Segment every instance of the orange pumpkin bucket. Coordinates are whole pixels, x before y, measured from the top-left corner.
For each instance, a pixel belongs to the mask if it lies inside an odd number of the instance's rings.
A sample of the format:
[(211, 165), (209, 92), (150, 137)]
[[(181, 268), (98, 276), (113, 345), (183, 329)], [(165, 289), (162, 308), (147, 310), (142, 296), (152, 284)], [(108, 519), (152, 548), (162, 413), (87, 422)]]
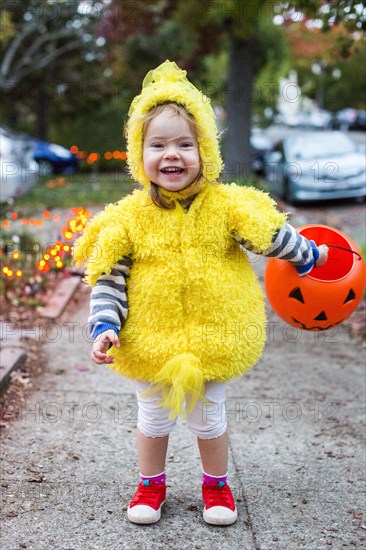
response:
[(265, 274), (265, 288), (270, 305), (280, 318), (290, 325), (305, 330), (315, 331), (326, 330), (342, 322), (350, 316), (356, 308), (362, 298), (365, 289), (366, 267), (360, 251), (354, 241), (341, 231), (325, 225), (311, 225), (299, 226), (298, 231), (309, 240), (313, 240), (318, 245), (327, 244), (329, 248), (328, 260), (324, 266), (314, 269), (307, 275), (300, 277), (294, 266), (287, 261), (278, 259), (268, 259)]

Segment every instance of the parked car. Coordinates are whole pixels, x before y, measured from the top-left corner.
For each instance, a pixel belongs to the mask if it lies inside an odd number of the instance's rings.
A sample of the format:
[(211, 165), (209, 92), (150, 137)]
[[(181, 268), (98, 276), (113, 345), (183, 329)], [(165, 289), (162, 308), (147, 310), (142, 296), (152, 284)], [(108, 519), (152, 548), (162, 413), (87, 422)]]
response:
[(366, 111), (364, 110), (358, 110), (357, 113), (357, 125), (359, 130), (366, 131)]
[(327, 129), (331, 127), (332, 119), (332, 114), (324, 109), (315, 109), (307, 111), (302, 111), (299, 115), (299, 122), (298, 126), (301, 127), (319, 129)]
[(38, 163), (41, 175), (46, 176), (52, 174), (57, 174), (74, 173), (78, 167), (78, 158), (66, 148), (57, 144), (49, 143), (34, 138), (30, 138), (33, 148), (33, 158)]
[(39, 174), (39, 166), (33, 158), (33, 149), (30, 143), (22, 138), (19, 134), (16, 134), (5, 128), (0, 128), (0, 166), (1, 174), (0, 197), (0, 202), (11, 201), (13, 198), (23, 194), (33, 187), (37, 183)]
[(272, 152), (266, 156), (265, 171), (270, 190), (289, 202), (325, 200), (344, 198), (359, 198), (364, 199), (366, 195), (366, 160), (364, 155), (358, 151), (356, 146), (348, 136), (338, 131), (325, 131), (319, 132), (309, 131), (294, 135), (288, 136), (276, 143)]
[(323, 109), (313, 108), (314, 109), (292, 112), (276, 116), (276, 123), (284, 125), (293, 128), (304, 128), (325, 129), (329, 129), (332, 125), (332, 115), (330, 112)]
[(282, 125), (293, 128), (298, 127), (301, 121), (301, 117), (300, 112), (296, 111), (292, 112), (291, 110), (291, 112), (283, 113), (279, 113), (275, 115), (274, 120), (275, 124)]
[(366, 131), (366, 110), (358, 110), (350, 108), (346, 108), (339, 111), (335, 113), (333, 120), (332, 126), (336, 129), (340, 129), (344, 131), (351, 130), (357, 130)]
[(253, 171), (259, 174), (264, 174), (265, 157), (273, 148), (273, 143), (271, 139), (261, 130), (257, 128), (253, 128), (251, 133), (250, 140), (251, 147), (252, 153), (252, 167)]

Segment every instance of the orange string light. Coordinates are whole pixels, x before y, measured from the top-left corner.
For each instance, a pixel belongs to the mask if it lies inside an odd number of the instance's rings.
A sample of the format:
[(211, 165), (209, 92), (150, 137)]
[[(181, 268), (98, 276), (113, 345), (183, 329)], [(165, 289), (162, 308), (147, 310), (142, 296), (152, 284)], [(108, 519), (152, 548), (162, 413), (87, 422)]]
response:
[[(42, 259), (36, 264), (38, 271), (45, 275), (53, 266), (59, 269), (64, 268), (65, 264), (63, 260), (63, 256), (71, 252), (71, 246), (61, 240), (49, 246), (45, 252)], [(66, 226), (62, 228), (63, 237), (67, 240), (71, 240), (75, 234), (79, 233), (83, 230), (88, 219), (91, 215), (91, 211), (81, 207), (69, 209), (73, 217), (67, 220)], [(31, 225), (40, 227), (44, 224), (43, 220), (52, 220), (57, 222), (61, 219), (58, 213), (53, 215), (46, 209), (42, 214), (43, 219), (31, 218), (28, 219), (24, 217), (20, 218), (18, 213), (14, 212), (10, 215), (12, 222), (19, 219), (20, 225)], [(14, 271), (8, 266), (2, 267), (2, 275), (8, 278), (12, 278), (14, 276), (19, 279), (24, 277), (24, 272), (21, 268)], [(15, 250), (12, 254), (12, 260), (18, 260), (21, 258), (19, 251)], [(2, 220), (2, 227), (10, 227), (10, 220)], [(97, 153), (95, 158), (100, 158)]]

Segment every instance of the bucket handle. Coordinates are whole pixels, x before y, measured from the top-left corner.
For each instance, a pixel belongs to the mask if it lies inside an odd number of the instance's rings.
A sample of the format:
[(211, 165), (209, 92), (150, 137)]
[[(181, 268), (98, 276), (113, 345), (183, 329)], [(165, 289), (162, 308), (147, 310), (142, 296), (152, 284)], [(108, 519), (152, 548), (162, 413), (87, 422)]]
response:
[(361, 260), (362, 258), (360, 254), (356, 251), (353, 250), (349, 248), (344, 247), (337, 245), (330, 244), (326, 246), (330, 247), (340, 249), (344, 251), (350, 252), (358, 256), (358, 260)]

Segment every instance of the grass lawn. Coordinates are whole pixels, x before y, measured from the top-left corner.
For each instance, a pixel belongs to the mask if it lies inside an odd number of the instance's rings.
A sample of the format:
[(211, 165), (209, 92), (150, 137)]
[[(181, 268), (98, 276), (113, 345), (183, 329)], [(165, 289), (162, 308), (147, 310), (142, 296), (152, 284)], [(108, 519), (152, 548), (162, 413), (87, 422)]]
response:
[(119, 172), (120, 173), (102, 174), (98, 174), (84, 173), (46, 178), (42, 178), (36, 187), (26, 194), (15, 199), (13, 205), (2, 205), (2, 210), (9, 210), (9, 206), (13, 210), (19, 210), (26, 211), (43, 209), (59, 208), (101, 206), (102, 208), (105, 204), (116, 202), (131, 192), (136, 186), (131, 179), (125, 173)]
[[(41, 177), (38, 184), (26, 194), (14, 199), (14, 203), (8, 204), (4, 203), (0, 205), (0, 218), (6, 217), (6, 213), (10, 211), (20, 211), (26, 214), (37, 210), (57, 208), (88, 207), (98, 207), (103, 208), (106, 204), (115, 202), (127, 195), (138, 186), (124, 171), (112, 173), (81, 173), (61, 176)], [(264, 181), (258, 178), (250, 184), (265, 190)], [(241, 185), (245, 182), (237, 182)]]

